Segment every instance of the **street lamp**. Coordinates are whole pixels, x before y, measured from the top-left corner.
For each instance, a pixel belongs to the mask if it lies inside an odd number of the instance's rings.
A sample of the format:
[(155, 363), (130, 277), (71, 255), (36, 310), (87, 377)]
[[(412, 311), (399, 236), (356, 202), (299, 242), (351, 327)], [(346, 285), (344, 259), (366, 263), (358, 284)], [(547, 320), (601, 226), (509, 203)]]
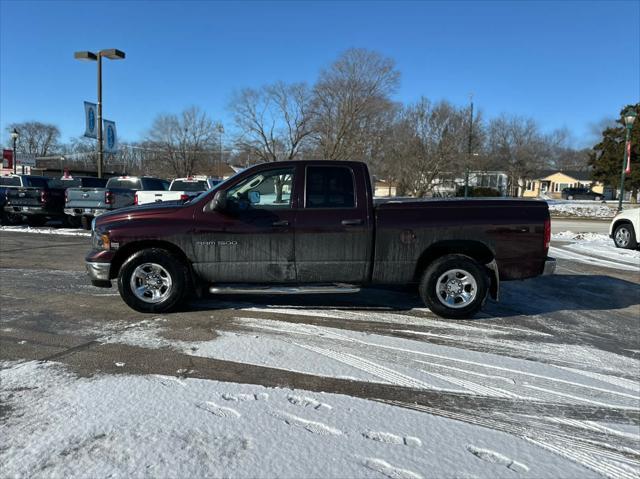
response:
[(223, 149), (222, 136), (224, 132), (224, 128), (222, 124), (223, 123), (218, 123), (217, 128), (217, 130), (219, 134), (219, 140), (220, 154), (219, 159), (218, 174), (220, 178), (221, 180), (222, 178), (222, 171), (223, 153)]
[(623, 157), (620, 184), (620, 195), (618, 205), (618, 212), (622, 212), (622, 204), (624, 193), (624, 183), (626, 172), (626, 167), (627, 163), (630, 163), (631, 147), (631, 135), (632, 127), (637, 115), (636, 110), (629, 108), (624, 115), (624, 120), (626, 127), (626, 132), (625, 151)]
[(97, 135), (98, 157), (98, 178), (102, 178), (103, 156), (102, 120), (102, 58), (104, 57), (113, 60), (120, 60), (125, 58), (125, 53), (117, 49), (106, 49), (104, 50), (100, 50), (97, 54), (89, 51), (79, 51), (74, 53), (74, 58), (83, 61), (97, 61), (97, 87), (98, 91), (97, 108), (97, 116), (98, 128)]
[(16, 148), (16, 144), (19, 137), (19, 132), (15, 127), (11, 133), (11, 137), (13, 141), (13, 153), (12, 151), (13, 159), (13, 173), (16, 174), (17, 172), (17, 165)]

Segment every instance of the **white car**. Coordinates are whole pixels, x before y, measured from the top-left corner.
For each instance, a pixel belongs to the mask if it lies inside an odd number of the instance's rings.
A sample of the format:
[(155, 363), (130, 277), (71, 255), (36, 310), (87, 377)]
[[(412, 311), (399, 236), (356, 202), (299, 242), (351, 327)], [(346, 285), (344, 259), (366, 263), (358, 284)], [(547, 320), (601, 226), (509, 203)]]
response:
[(625, 210), (614, 217), (611, 223), (609, 231), (609, 235), (614, 241), (616, 247), (620, 248), (633, 249), (637, 248), (640, 242), (640, 238), (638, 235), (640, 231), (640, 208), (635, 208), (633, 209)]
[(167, 191), (140, 191), (136, 193), (134, 204), (139, 205), (158, 202), (169, 201), (185, 201), (200, 194), (202, 191), (206, 191), (212, 188), (222, 180), (198, 176), (192, 176), (194, 177), (180, 178), (173, 180)]

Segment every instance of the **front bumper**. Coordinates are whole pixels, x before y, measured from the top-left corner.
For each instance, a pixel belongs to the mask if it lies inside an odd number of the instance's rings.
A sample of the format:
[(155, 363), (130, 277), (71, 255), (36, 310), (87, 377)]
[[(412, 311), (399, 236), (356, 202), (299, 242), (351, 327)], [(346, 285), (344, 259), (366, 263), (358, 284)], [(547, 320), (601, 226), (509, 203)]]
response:
[(87, 261), (85, 262), (87, 273), (93, 285), (99, 287), (111, 287), (111, 282), (109, 278), (110, 267), (110, 263), (105, 263), (91, 262)]
[(547, 257), (545, 261), (542, 275), (550, 275), (555, 273), (556, 269), (556, 262), (555, 258), (553, 258)]

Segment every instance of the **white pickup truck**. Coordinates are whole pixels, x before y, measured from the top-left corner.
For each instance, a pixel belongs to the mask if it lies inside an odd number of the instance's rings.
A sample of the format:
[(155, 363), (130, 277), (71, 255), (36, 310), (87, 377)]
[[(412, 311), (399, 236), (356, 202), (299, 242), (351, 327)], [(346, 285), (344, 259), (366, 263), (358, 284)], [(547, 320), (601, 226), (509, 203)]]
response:
[(193, 177), (179, 178), (172, 181), (168, 190), (154, 191), (137, 191), (135, 197), (134, 204), (139, 205), (158, 202), (171, 201), (186, 201), (191, 198), (196, 196), (202, 192), (210, 189), (222, 181), (221, 180), (206, 177), (194, 176)]

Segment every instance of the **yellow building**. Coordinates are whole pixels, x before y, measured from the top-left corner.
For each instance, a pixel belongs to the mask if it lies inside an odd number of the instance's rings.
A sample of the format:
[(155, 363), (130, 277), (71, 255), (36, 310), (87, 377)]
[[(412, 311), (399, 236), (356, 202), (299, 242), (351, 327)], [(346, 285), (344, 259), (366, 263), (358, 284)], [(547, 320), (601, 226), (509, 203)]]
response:
[(563, 188), (589, 188), (595, 193), (604, 194), (604, 184), (591, 180), (589, 171), (560, 171), (555, 170), (551, 171), (541, 172), (538, 179), (531, 180), (527, 180), (524, 185), (523, 197), (547, 197), (560, 200)]

